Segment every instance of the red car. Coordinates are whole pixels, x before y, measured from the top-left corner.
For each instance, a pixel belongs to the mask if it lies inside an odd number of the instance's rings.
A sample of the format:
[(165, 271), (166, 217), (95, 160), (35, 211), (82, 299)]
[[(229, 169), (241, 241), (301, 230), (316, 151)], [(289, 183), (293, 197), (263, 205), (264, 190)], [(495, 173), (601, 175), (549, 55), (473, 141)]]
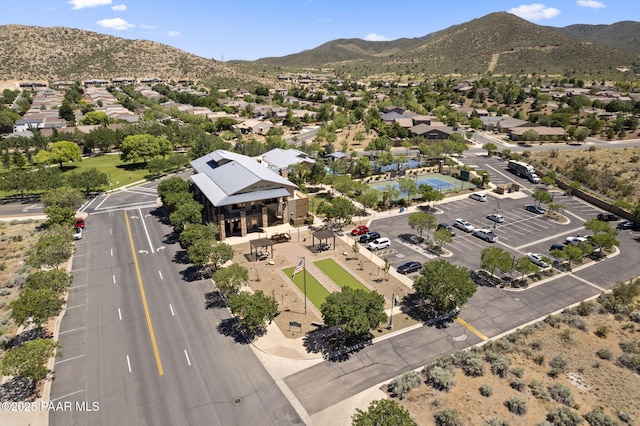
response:
[(361, 225), (352, 230), (351, 233), (352, 236), (361, 235), (367, 234), (369, 232), (369, 228), (367, 226)]
[(76, 228), (80, 228), (84, 229), (85, 227), (85, 220), (81, 218), (76, 218), (75, 224), (74, 227)]

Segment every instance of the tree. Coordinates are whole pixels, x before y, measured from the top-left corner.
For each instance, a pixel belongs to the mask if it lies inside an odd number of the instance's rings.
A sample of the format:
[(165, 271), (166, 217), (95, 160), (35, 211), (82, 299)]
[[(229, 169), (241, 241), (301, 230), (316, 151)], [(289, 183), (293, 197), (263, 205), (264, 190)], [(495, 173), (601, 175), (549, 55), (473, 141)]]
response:
[(105, 152), (109, 151), (111, 147), (116, 144), (116, 135), (114, 131), (106, 127), (98, 127), (90, 132), (84, 136), (85, 148), (93, 151), (94, 148), (98, 148)]
[(47, 267), (56, 268), (62, 263), (70, 258), (73, 254), (75, 250), (72, 237), (72, 228), (63, 226), (53, 226), (41, 235), (37, 243), (28, 251), (25, 263), (36, 268)]
[(532, 129), (528, 130), (526, 130), (522, 135), (522, 140), (527, 141), (538, 141), (539, 139), (539, 133), (536, 131)]
[(202, 213), (203, 205), (190, 198), (189, 201), (179, 204), (175, 208), (175, 209), (169, 216), (169, 221), (174, 228), (179, 232), (185, 229), (188, 224), (194, 224), (202, 222)]
[(225, 243), (220, 242), (213, 245), (210, 257), (214, 270), (223, 265), (227, 262), (233, 259), (234, 252), (233, 248), (229, 245)]
[[(408, 223), (411, 228), (419, 232), (419, 237), (422, 238), (422, 233), (426, 228), (428, 232), (437, 225), (437, 219), (432, 215), (425, 212), (420, 211), (410, 214), (408, 217)], [(429, 238), (427, 234), (427, 239)]]
[(532, 195), (533, 198), (537, 201), (538, 201), (538, 206), (552, 202), (553, 198), (553, 196), (545, 189), (537, 189)]
[(487, 156), (491, 158), (491, 154), (493, 151), (497, 151), (497, 147), (494, 143), (490, 142), (483, 144), (482, 149), (488, 150), (487, 151)]
[(59, 141), (51, 144), (50, 151), (50, 162), (59, 164), (59, 167), (62, 168), (64, 162), (74, 162), (82, 160), (82, 155), (81, 151), (79, 147), (75, 142), (65, 141)]
[(212, 278), (216, 285), (216, 286), (225, 297), (239, 293), (241, 287), (248, 282), (249, 278), (247, 269), (235, 263), (228, 267), (219, 269), (214, 272)]
[(391, 426), (417, 426), (417, 423), (413, 420), (409, 411), (394, 400), (390, 399), (383, 399), (370, 402), (366, 412), (356, 408), (356, 412), (352, 417), (352, 426), (376, 426), (380, 425)]
[(326, 212), (326, 217), (332, 220), (337, 218), (341, 226), (343, 220), (349, 219), (358, 212), (357, 208), (349, 199), (342, 197), (334, 197), (331, 201), (331, 206)]
[(42, 289), (49, 289), (61, 296), (68, 290), (73, 279), (73, 276), (65, 271), (60, 269), (53, 269), (45, 271), (38, 271), (28, 277), (26, 283), (26, 287), (37, 290)]
[(371, 208), (376, 205), (377, 202), (381, 195), (379, 191), (373, 188), (368, 188), (357, 197), (357, 201), (361, 203), (365, 208)]
[(435, 230), (433, 237), (434, 240), (439, 247), (442, 247), (443, 243), (451, 243), (453, 239), (452, 235), (451, 234), (448, 230), (444, 228), (440, 228)]
[(85, 169), (79, 172), (73, 172), (67, 178), (70, 185), (76, 188), (83, 189), (87, 197), (90, 193), (90, 192), (99, 190), (100, 188), (109, 184), (108, 174), (99, 171), (97, 168), (93, 167), (94, 168)]
[(474, 294), (477, 288), (476, 285), (471, 278), (469, 270), (464, 267), (454, 265), (442, 259), (438, 259), (424, 263), (419, 275), (415, 280), (413, 286), (417, 294), (421, 296), (432, 308), (436, 314), (443, 314), (449, 312), (462, 305)]
[(405, 194), (407, 198), (407, 204), (409, 204), (412, 198), (418, 191), (417, 186), (415, 180), (407, 178), (403, 178), (398, 181), (398, 185), (401, 192)]
[(261, 290), (257, 290), (254, 294), (247, 292), (242, 292), (232, 295), (229, 300), (229, 308), (233, 314), (239, 316), (243, 326), (253, 333), (266, 325), (267, 321), (270, 323), (278, 313), (278, 304), (273, 296), (266, 296)]
[(175, 176), (170, 178), (162, 180), (157, 187), (157, 191), (163, 203), (165, 203), (165, 199), (168, 194), (182, 192), (189, 192), (189, 183), (185, 179)]
[(512, 265), (512, 261), (510, 253), (500, 247), (487, 247), (481, 251), (481, 258), (480, 267), (486, 270), (493, 275), (497, 269), (498, 269), (504, 272), (508, 271)]
[(180, 233), (179, 240), (181, 244), (185, 249), (199, 241), (203, 240), (213, 244), (215, 241), (215, 236), (219, 231), (217, 224), (208, 223), (206, 224), (190, 224)]
[(383, 202), (383, 203), (386, 207), (390, 207), (394, 200), (396, 200), (400, 193), (400, 190), (395, 186), (388, 184), (385, 189), (382, 196)]
[(352, 250), (354, 254), (356, 260), (358, 260), (358, 255), (360, 248), (360, 244), (358, 244), (358, 241), (354, 241), (352, 246)]
[(29, 171), (20, 169), (12, 169), (0, 178), (0, 189), (9, 192), (15, 191), (19, 193), (21, 198), (24, 198), (25, 191), (29, 191), (36, 189), (37, 185), (35, 177), (33, 173)]
[(418, 188), (424, 200), (428, 202), (431, 210), (435, 209), (435, 204), (445, 198), (445, 195), (439, 191), (428, 185), (421, 184)]
[(47, 207), (55, 206), (67, 208), (75, 212), (84, 202), (85, 198), (79, 190), (75, 188), (65, 186), (50, 190), (42, 195), (41, 200), (44, 206)]
[(25, 325), (30, 322), (34, 324), (38, 329), (51, 318), (56, 316), (61, 312), (63, 301), (60, 294), (51, 289), (45, 288), (25, 288), (16, 299), (11, 302), (9, 306), (12, 310), (11, 317), (18, 325)]
[(533, 274), (539, 272), (540, 268), (529, 259), (529, 258), (525, 256), (517, 259), (513, 265), (513, 269), (521, 273), (521, 280), (523, 280), (525, 275)]
[(104, 111), (90, 111), (85, 114), (78, 122), (82, 125), (101, 125), (105, 126), (109, 124), (109, 118)]
[(585, 141), (589, 135), (590, 134), (590, 130), (586, 128), (583, 127), (578, 129), (574, 132), (574, 137), (576, 141), (581, 143)]
[(166, 139), (161, 137), (156, 137), (149, 134), (140, 134), (136, 135), (130, 135), (125, 137), (120, 147), (121, 152), (120, 156), (122, 161), (126, 162), (135, 163), (141, 162), (145, 163), (153, 158), (161, 156), (163, 157), (173, 151), (173, 144)]
[(59, 118), (66, 120), (68, 122), (75, 123), (75, 115), (72, 107), (70, 103), (65, 99), (58, 110), (58, 114)]
[(204, 240), (197, 240), (192, 244), (187, 247), (187, 255), (189, 262), (196, 266), (202, 267), (208, 264), (212, 255), (214, 242), (202, 239)]
[(384, 297), (379, 293), (375, 291), (368, 291), (361, 289), (355, 289), (344, 286), (341, 292), (331, 293), (322, 304), (320, 308), (324, 323), (330, 327), (339, 326), (343, 333), (348, 336), (360, 336), (372, 329), (378, 327), (380, 323), (387, 320), (387, 316), (384, 310)]
[(56, 341), (48, 339), (39, 338), (23, 343), (22, 345), (14, 347), (4, 354), (1, 364), (1, 368), (3, 375), (20, 377), (25, 377), (37, 382), (45, 378), (49, 371), (45, 366), (49, 358), (53, 356), (58, 345)]
[(48, 218), (47, 217), (46, 225), (49, 227), (56, 225), (61, 225), (70, 226), (73, 224), (75, 215), (75, 210), (70, 209), (69, 207), (53, 205), (44, 209), (44, 211)]

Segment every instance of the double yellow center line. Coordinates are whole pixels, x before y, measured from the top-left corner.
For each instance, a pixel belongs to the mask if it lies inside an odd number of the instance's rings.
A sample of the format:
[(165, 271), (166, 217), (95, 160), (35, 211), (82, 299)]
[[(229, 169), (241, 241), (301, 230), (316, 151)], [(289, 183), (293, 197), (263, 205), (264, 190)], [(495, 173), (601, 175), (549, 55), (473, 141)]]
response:
[(129, 238), (131, 249), (135, 267), (138, 283), (145, 315), (149, 332), (150, 338), (154, 353), (157, 365), (159, 375), (163, 376), (164, 373), (160, 357), (150, 316), (142, 279), (132, 236), (130, 225), (126, 211), (124, 211), (125, 219)]

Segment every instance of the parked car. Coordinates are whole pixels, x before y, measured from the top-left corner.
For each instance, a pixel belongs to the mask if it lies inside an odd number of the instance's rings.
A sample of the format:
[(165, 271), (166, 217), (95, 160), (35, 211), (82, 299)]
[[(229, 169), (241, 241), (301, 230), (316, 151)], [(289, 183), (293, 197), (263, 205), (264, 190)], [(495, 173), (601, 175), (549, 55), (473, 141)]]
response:
[(407, 274), (421, 270), (422, 266), (421, 262), (411, 261), (402, 264), (397, 267), (397, 272), (401, 274)]
[(538, 253), (536, 253), (528, 252), (526, 255), (529, 260), (536, 265), (542, 268), (546, 268), (550, 265), (545, 261), (546, 259), (542, 254)]
[(578, 236), (570, 236), (566, 238), (566, 242), (567, 244), (571, 244), (576, 246), (580, 244), (581, 243), (586, 242), (588, 241), (586, 237)]
[(368, 249), (374, 251), (372, 250), (377, 250), (387, 248), (390, 246), (390, 239), (386, 237), (382, 237), (372, 241), (368, 243)]
[(549, 251), (558, 250), (564, 250), (565, 246), (566, 245), (560, 244), (552, 244), (552, 245), (549, 250)]
[(367, 243), (381, 237), (380, 233), (375, 231), (371, 231), (366, 234), (362, 235), (359, 240), (360, 243)]
[(600, 213), (597, 215), (597, 219), (603, 221), (618, 221), (619, 219), (620, 218), (616, 215), (611, 213)]
[(473, 231), (473, 235), (484, 240), (488, 242), (495, 242), (498, 240), (498, 236), (490, 230), (488, 229), (476, 229)]
[(454, 226), (464, 231), (469, 233), (474, 231), (475, 227), (469, 222), (465, 220), (459, 218), (454, 220)]
[(532, 212), (536, 214), (542, 214), (546, 213), (546, 209), (542, 208), (535, 205), (529, 204), (525, 206), (525, 210)]
[(626, 221), (618, 223), (617, 228), (621, 230), (640, 230), (640, 223), (637, 223), (633, 221)]
[(504, 222), (504, 218), (501, 214), (493, 213), (488, 215), (487, 214), (487, 219), (497, 223), (502, 223)]
[(85, 229), (85, 220), (81, 218), (76, 218), (74, 227), (79, 228)]
[(79, 240), (82, 239), (83, 235), (83, 228), (78, 227), (74, 227), (73, 239), (75, 240)]
[(441, 223), (437, 225), (436, 230), (443, 229), (447, 230), (450, 234), (452, 237), (456, 235), (456, 232), (454, 228), (450, 225), (445, 223)]
[(360, 235), (368, 234), (367, 233), (369, 232), (369, 228), (368, 227), (364, 225), (359, 225), (361, 226), (358, 226), (349, 233), (353, 236)]
[(473, 199), (478, 201), (485, 202), (487, 201), (487, 197), (485, 194), (477, 193), (473, 193), (469, 195), (469, 198)]

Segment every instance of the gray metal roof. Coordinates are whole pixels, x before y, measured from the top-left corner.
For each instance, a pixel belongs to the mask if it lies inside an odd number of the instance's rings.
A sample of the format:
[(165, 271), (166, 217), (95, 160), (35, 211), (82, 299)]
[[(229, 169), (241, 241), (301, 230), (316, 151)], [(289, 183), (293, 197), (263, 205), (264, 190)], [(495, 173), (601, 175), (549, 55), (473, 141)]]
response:
[(275, 148), (262, 155), (262, 159), (268, 164), (280, 169), (289, 167), (291, 165), (306, 162), (311, 164), (315, 163), (315, 160), (308, 158), (308, 154), (293, 148), (285, 150), (279, 148)]

